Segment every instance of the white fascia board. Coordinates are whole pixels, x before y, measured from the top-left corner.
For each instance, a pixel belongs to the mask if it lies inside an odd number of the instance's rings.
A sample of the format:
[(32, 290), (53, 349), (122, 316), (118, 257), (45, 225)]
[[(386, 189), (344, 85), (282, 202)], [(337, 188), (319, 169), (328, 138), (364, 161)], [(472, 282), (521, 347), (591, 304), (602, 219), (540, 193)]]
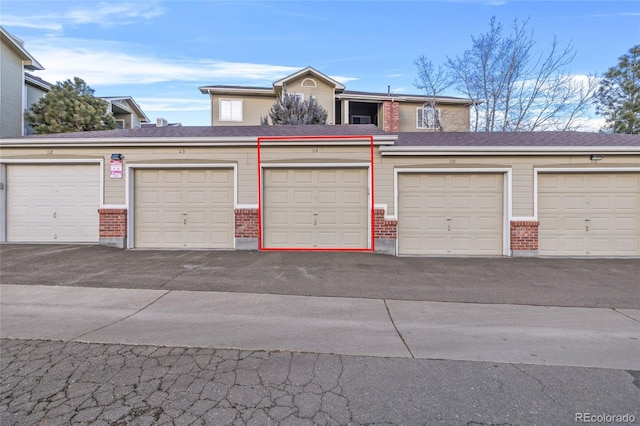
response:
[[(258, 136), (246, 137), (197, 137), (149, 138), (58, 138), (44, 139), (29, 138), (29, 140), (21, 139), (6, 139), (0, 140), (0, 148), (28, 148), (51, 147), (131, 147), (152, 146), (156, 147), (179, 146), (256, 146)], [(260, 145), (277, 146), (296, 146), (319, 142), (323, 145), (370, 145), (369, 137), (363, 134), (361, 138), (344, 135), (345, 139), (340, 139), (339, 135), (328, 141), (323, 135), (311, 138), (305, 136), (298, 140), (262, 140)], [(398, 137), (394, 135), (374, 135), (374, 145), (381, 145), (392, 144)]]
[(403, 146), (399, 147), (393, 146), (386, 147), (384, 146), (380, 148), (381, 155), (386, 156), (422, 156), (426, 155), (441, 156), (445, 156), (465, 154), (482, 155), (510, 155), (514, 154), (525, 155), (547, 155), (570, 154), (591, 154), (595, 153), (610, 154), (640, 154), (640, 146), (578, 146), (574, 147), (562, 146), (454, 146), (431, 146), (427, 147), (415, 146)]
[(205, 94), (214, 95), (252, 95), (271, 96), (275, 96), (275, 92), (273, 89), (249, 88), (226, 88), (204, 87), (200, 88), (201, 93)]

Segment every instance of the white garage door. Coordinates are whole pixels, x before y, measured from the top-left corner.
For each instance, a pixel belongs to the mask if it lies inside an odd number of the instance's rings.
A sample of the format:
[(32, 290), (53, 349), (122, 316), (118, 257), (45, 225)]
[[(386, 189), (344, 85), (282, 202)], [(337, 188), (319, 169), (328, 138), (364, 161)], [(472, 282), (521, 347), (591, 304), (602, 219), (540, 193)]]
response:
[(503, 251), (503, 175), (486, 173), (476, 174), (458, 173), (454, 174), (400, 173), (398, 179), (399, 194), (398, 205), (398, 254), (403, 255), (501, 255)]
[(134, 246), (141, 248), (199, 248), (228, 249), (234, 247), (234, 182), (232, 169), (139, 169), (135, 171), (134, 212)]
[(263, 241), (265, 248), (351, 248), (366, 249), (368, 245), (368, 169), (313, 169), (301, 168), (299, 169), (265, 169), (263, 205), (264, 213)]
[(7, 165), (7, 242), (98, 242), (99, 238), (100, 170), (99, 165)]
[(581, 173), (549, 174), (539, 174), (538, 182), (539, 254), (544, 255), (611, 256), (640, 256), (640, 173)]

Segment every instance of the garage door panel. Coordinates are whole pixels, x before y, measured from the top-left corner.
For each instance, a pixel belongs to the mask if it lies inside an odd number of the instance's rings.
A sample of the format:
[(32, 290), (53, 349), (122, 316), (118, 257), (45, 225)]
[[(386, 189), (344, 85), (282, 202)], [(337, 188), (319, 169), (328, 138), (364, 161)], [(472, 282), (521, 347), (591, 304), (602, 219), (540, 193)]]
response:
[(7, 241), (14, 242), (86, 242), (97, 243), (99, 238), (100, 174), (100, 167), (96, 164), (43, 164), (39, 165), (7, 165)]
[(450, 198), (450, 211), (468, 211), (471, 207), (471, 197), (463, 195), (455, 195)]
[(592, 173), (540, 174), (538, 179), (539, 215), (540, 225), (539, 250), (541, 255), (617, 256), (640, 256), (640, 173)]
[[(441, 173), (400, 173), (398, 181), (399, 199), (398, 242), (399, 254), (424, 255), (502, 255), (504, 217), (503, 212), (503, 174)], [(420, 186), (414, 185), (419, 180)], [(407, 181), (413, 185), (407, 186)]]
[[(311, 232), (305, 231), (295, 231), (293, 240), (294, 244), (294, 247), (309, 247), (313, 244), (314, 236)], [(288, 238), (284, 241), (288, 243)]]
[(135, 185), (134, 241), (135, 247), (158, 248), (232, 248), (234, 237), (233, 169), (142, 169), (135, 171)]
[(418, 205), (424, 207), (424, 210), (431, 211), (445, 211), (447, 208), (447, 197), (443, 195), (435, 195), (425, 194), (422, 199), (418, 196), (416, 197), (419, 201)]
[[(368, 244), (368, 174), (366, 169), (308, 168), (310, 169), (268, 169), (264, 171), (263, 209), (264, 213), (263, 240), (266, 248), (336, 248), (351, 247), (366, 248)], [(359, 235), (358, 242), (355, 246), (350, 242), (352, 234)]]
[[(286, 212), (285, 216), (285, 220), (281, 222), (273, 222), (285, 225), (291, 224), (295, 225), (309, 226), (313, 224), (313, 219), (314, 215), (311, 210), (301, 210), (303, 211)], [(293, 217), (290, 222), (289, 217)]]

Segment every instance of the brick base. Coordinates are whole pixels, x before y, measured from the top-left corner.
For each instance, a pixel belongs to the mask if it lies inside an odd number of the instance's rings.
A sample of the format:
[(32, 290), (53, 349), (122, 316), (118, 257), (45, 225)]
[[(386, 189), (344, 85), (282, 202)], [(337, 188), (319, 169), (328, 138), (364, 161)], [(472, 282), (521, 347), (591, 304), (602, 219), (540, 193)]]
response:
[(538, 235), (539, 221), (510, 221), (510, 240), (511, 250), (514, 257), (518, 257), (537, 256), (538, 252)]
[(389, 220), (385, 219), (385, 209), (374, 209), (374, 228), (375, 248), (375, 252), (386, 254), (395, 255), (397, 234), (397, 220)]
[(126, 247), (127, 230), (127, 209), (98, 209), (99, 217), (99, 244), (113, 247), (124, 248)]
[(236, 250), (258, 250), (259, 224), (258, 209), (234, 209), (235, 217), (235, 246)]
[(234, 209), (235, 217), (235, 238), (259, 238), (258, 209)]

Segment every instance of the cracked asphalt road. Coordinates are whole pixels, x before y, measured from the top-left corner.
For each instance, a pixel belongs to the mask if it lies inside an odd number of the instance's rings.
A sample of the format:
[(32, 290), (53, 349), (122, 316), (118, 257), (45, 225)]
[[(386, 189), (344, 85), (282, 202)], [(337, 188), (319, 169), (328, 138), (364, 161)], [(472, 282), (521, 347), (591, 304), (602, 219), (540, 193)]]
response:
[(60, 425), (75, 424), (108, 425), (363, 425), (456, 425), (575, 424), (575, 413), (631, 414), (640, 419), (640, 385), (638, 372), (619, 370), (453, 361), (363, 357), (303, 353), (227, 350), (4, 339), (0, 343), (0, 424), (5, 425)]

